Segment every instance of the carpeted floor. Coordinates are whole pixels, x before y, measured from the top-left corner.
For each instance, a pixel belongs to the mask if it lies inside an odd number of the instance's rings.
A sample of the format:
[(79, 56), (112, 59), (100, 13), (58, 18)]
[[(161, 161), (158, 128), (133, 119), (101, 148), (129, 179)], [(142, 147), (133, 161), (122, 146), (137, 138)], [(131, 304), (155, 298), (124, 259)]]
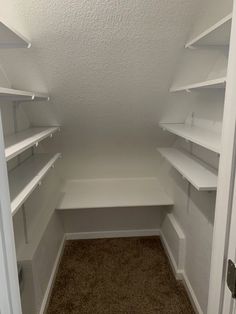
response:
[(48, 309), (48, 314), (152, 314), (156, 313), (171, 314), (190, 314), (194, 313), (184, 288), (181, 282), (176, 281), (173, 275), (159, 237), (147, 237), (143, 238), (129, 238), (67, 241), (57, 276)]

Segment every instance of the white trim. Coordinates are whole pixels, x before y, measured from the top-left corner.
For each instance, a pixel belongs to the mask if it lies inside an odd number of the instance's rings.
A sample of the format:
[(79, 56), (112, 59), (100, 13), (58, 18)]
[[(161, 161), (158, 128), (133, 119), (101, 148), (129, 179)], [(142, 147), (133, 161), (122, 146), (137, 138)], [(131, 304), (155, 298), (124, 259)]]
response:
[(231, 214), (235, 172), (236, 165), (235, 161), (236, 147), (236, 134), (235, 130), (236, 108), (235, 106), (236, 98), (235, 82), (236, 78), (236, 1), (234, 1), (233, 16), (231, 33), (229, 57), (227, 75), (227, 85), (225, 97), (224, 111), (223, 118), (221, 154), (219, 166), (218, 185), (215, 212), (212, 246), (210, 277), (207, 314), (219, 314), (223, 313), (222, 304), (223, 306), (223, 299), (227, 265), (227, 251), (230, 221)]
[(193, 289), (187, 276), (185, 272), (183, 272), (182, 276), (182, 280), (188, 295), (194, 310), (197, 314), (204, 314), (203, 310), (202, 310), (200, 305), (195, 294)]
[(64, 249), (65, 244), (66, 240), (66, 236), (64, 235), (59, 248), (57, 256), (55, 260), (52, 272), (48, 283), (47, 288), (44, 295), (40, 310), (39, 314), (43, 314), (46, 313), (47, 308), (50, 298), (53, 286), (56, 276), (60, 262)]
[(110, 238), (129, 237), (150, 236), (159, 236), (160, 234), (160, 230), (158, 229), (146, 229), (142, 230), (128, 230), (108, 231), (87, 232), (69, 233), (65, 233), (66, 240), (70, 240), (89, 239)]
[[(16, 256), (14, 236), (13, 223), (11, 215), (10, 199), (9, 190), (7, 170), (5, 155), (4, 143), (2, 125), (1, 108), (0, 110), (0, 187), (0, 239), (1, 243), (0, 247), (1, 253), (0, 251), (1, 266), (4, 265), (1, 269), (0, 276), (1, 276), (0, 281), (1, 280), (0, 300), (4, 297), (4, 304), (1, 303), (0, 308), (1, 313), (8, 314), (22, 314), (21, 306), (20, 293), (18, 282), (18, 273), (17, 269)], [(4, 278), (1, 277), (4, 272)], [(7, 299), (5, 298), (7, 293), (8, 296)], [(3, 295), (2, 289), (5, 290)]]
[(178, 280), (182, 280), (183, 276), (183, 269), (178, 269), (177, 265), (172, 253), (168, 244), (163, 233), (164, 232), (160, 232), (160, 236), (161, 240), (162, 243), (166, 254), (169, 260), (171, 267), (176, 279)]
[(162, 232), (160, 232), (160, 237), (165, 251), (170, 263), (171, 267), (176, 279), (182, 281), (194, 310), (197, 314), (203, 314), (203, 312), (195, 294), (193, 289), (187, 276), (183, 269), (178, 269), (174, 258), (167, 242)]

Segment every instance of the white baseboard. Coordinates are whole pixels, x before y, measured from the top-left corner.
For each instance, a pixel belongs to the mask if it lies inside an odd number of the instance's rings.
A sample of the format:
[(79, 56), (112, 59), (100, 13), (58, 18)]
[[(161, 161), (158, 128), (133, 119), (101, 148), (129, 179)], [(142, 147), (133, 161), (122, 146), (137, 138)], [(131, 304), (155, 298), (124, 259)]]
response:
[(197, 314), (201, 314), (205, 313), (203, 312), (195, 294), (193, 289), (187, 276), (185, 272), (183, 272), (182, 276), (182, 280), (184, 285), (187, 292), (192, 305), (196, 313)]
[(195, 294), (193, 289), (187, 276), (183, 269), (178, 269), (174, 258), (166, 240), (162, 232), (160, 232), (160, 237), (165, 251), (170, 263), (171, 267), (176, 279), (182, 281), (189, 297), (191, 303), (196, 314), (203, 314), (203, 312)]
[(165, 238), (163, 233), (161, 231), (160, 233), (160, 237), (166, 254), (169, 260), (171, 267), (176, 279), (178, 280), (182, 280), (183, 276), (183, 271), (182, 269), (178, 269), (177, 265), (171, 251), (167, 242)]
[(48, 283), (47, 288), (45, 292), (40, 310), (39, 314), (45, 314), (47, 309), (48, 303), (50, 299), (51, 294), (53, 285), (56, 277), (57, 272), (60, 262), (64, 248), (65, 243), (66, 239), (65, 235), (64, 235), (59, 248), (58, 253), (56, 257), (51, 275)]
[(143, 230), (128, 230), (108, 231), (88, 232), (68, 233), (65, 234), (66, 238), (66, 240), (90, 239), (107, 238), (131, 237), (148, 236), (159, 236), (160, 234), (160, 230), (158, 229), (147, 229)]

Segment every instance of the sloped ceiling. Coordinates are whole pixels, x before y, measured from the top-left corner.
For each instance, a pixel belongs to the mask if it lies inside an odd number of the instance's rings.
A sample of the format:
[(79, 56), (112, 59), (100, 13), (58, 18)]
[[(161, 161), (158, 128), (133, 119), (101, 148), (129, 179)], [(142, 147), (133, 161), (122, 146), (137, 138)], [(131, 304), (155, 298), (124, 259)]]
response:
[(69, 178), (88, 177), (113, 177), (152, 176), (157, 168), (155, 149), (157, 145), (166, 145), (172, 140), (159, 130), (158, 122), (169, 109), (166, 100), (176, 66), (185, 42), (190, 34), (200, 0), (128, 0), (124, 1), (94, 0), (1, 0), (2, 14), (6, 21), (26, 35), (32, 40), (32, 48), (28, 50), (6, 50), (0, 52), (0, 61), (14, 87), (30, 90), (47, 91), (51, 96), (50, 103), (32, 105), (27, 109), (32, 123), (39, 125), (46, 124), (62, 124), (62, 151), (64, 155), (64, 175)]

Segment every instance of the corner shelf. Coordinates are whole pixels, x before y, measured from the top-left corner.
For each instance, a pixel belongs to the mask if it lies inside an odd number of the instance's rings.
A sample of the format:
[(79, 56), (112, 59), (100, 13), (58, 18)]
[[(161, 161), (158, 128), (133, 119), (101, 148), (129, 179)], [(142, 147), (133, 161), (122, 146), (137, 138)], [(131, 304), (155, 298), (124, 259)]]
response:
[(214, 89), (212, 88), (219, 89), (224, 89), (226, 85), (226, 77), (222, 77), (222, 78), (215, 79), (191, 84), (183, 86), (177, 87), (172, 87), (170, 90), (170, 92), (186, 91), (190, 91), (196, 89), (207, 89), (205, 88)]
[(215, 191), (217, 188), (217, 174), (216, 170), (209, 166), (192, 155), (191, 155), (186, 152), (173, 148), (157, 148), (158, 152), (185, 178), (199, 191)]
[(7, 161), (13, 158), (29, 148), (34, 146), (38, 144), (38, 143), (46, 138), (51, 136), (55, 132), (59, 131), (59, 127), (51, 127), (45, 128), (31, 128), (21, 132), (19, 132), (13, 135), (6, 137), (5, 142), (5, 153), (6, 159)]
[(31, 45), (30, 41), (18, 32), (2, 21), (0, 21), (0, 48), (29, 48), (32, 46)]
[(223, 18), (215, 24), (210, 27), (197, 36), (192, 39), (186, 44), (185, 48), (190, 48), (194, 46), (225, 46), (229, 45), (230, 39), (231, 27), (232, 17), (232, 13)]
[(12, 215), (14, 215), (20, 207), (40, 183), (43, 178), (47, 173), (50, 169), (61, 156), (59, 153), (54, 155), (41, 154), (37, 154), (31, 157), (24, 162), (9, 173), (9, 181), (11, 201), (11, 207)]
[(133, 178), (131, 179), (105, 179), (83, 180), (72, 180), (66, 181), (62, 191), (63, 196), (57, 207), (59, 210), (95, 208), (137, 207), (144, 206), (168, 206), (173, 205), (173, 201), (166, 193), (157, 178)]
[(219, 133), (211, 131), (201, 127), (199, 127), (195, 125), (190, 125), (183, 123), (176, 123), (178, 124), (172, 123), (160, 123), (160, 127), (164, 130), (166, 130), (171, 133), (181, 137), (191, 142), (199, 145), (203, 147), (216, 153), (220, 154), (221, 141), (221, 137)]

